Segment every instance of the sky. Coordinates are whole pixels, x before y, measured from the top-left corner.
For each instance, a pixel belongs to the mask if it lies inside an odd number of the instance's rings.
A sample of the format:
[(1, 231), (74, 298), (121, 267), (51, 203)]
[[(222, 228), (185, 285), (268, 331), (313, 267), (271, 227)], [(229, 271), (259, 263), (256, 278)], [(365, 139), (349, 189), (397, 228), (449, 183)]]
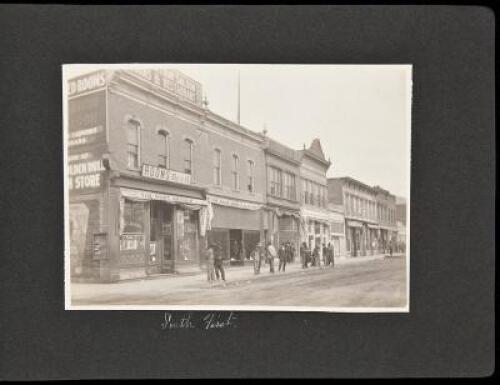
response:
[[(333, 162), (326, 176), (331, 177), (349, 176), (369, 185), (378, 185), (401, 197), (409, 197), (411, 66), (407, 65), (294, 65), (172, 64), (164, 67), (178, 69), (201, 83), (211, 111), (236, 122), (238, 101), (238, 75), (240, 79), (240, 124), (255, 131), (261, 131), (266, 127), (268, 136), (292, 148), (302, 149), (304, 144), (308, 147), (314, 138), (319, 138), (325, 155)], [(66, 79), (100, 68), (114, 68), (110, 65), (90, 67), (86, 66), (64, 67)], [(160, 65), (140, 65), (149, 68)]]

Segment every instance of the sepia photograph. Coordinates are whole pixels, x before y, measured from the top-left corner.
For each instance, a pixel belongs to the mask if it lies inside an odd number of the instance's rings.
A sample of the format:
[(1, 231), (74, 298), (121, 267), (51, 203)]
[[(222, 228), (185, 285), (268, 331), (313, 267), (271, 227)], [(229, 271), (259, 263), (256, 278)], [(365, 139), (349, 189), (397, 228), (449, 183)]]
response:
[(207, 310), (360, 312), (409, 312), (410, 232), (410, 177), (412, 65), (163, 64), (67, 64), (62, 67), (63, 82), (65, 219), (65, 310)]

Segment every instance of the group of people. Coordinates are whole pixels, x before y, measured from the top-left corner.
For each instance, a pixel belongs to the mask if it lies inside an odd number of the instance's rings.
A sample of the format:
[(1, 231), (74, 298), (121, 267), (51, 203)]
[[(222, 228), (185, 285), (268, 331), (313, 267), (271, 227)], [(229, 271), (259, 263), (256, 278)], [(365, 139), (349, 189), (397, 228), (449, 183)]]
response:
[[(321, 267), (320, 250), (320, 246), (316, 245), (311, 251), (305, 242), (302, 242), (300, 249), (300, 253), (302, 265), (303, 268), (307, 268), (311, 266)], [(335, 260), (334, 249), (332, 244), (328, 242), (328, 245), (323, 244), (322, 251), (324, 262), (324, 267), (334, 267)]]
[[(285, 272), (287, 263), (292, 262), (295, 257), (295, 247), (293, 243), (289, 242), (284, 242), (280, 243), (277, 251), (272, 242), (269, 242), (265, 248), (260, 241), (251, 252), (250, 256), (253, 261), (255, 274), (259, 275), (263, 263), (268, 263), (271, 275), (275, 273), (275, 259), (278, 258), (278, 273)], [(208, 244), (206, 251), (207, 275), (207, 280), (211, 283), (221, 280), (225, 286), (226, 279), (223, 263), (223, 254), (219, 245), (215, 244)], [(300, 256), (303, 268), (307, 268), (311, 266), (321, 267), (320, 252), (320, 246), (316, 245), (312, 251), (308, 247), (305, 241), (300, 247)], [(334, 267), (334, 249), (332, 244), (328, 243), (328, 245), (323, 244), (322, 254), (324, 259), (324, 266)]]
[(268, 263), (270, 267), (270, 273), (275, 274), (274, 263), (275, 258), (278, 258), (279, 262), (278, 267), (278, 273), (285, 272), (286, 264), (293, 261), (295, 256), (295, 245), (289, 241), (280, 243), (277, 251), (272, 242), (268, 243), (265, 249), (260, 242), (256, 245), (251, 254), (251, 258), (254, 262), (254, 272), (256, 275), (260, 273), (262, 262)]

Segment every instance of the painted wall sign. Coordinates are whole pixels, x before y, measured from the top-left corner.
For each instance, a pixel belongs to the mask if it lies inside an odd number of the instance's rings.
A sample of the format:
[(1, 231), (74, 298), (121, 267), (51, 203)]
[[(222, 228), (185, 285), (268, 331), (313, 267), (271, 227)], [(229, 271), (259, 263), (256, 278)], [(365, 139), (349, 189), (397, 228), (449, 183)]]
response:
[(173, 182), (183, 184), (191, 184), (191, 175), (155, 166), (144, 164), (142, 168), (142, 176), (154, 179)]
[(174, 93), (182, 98), (201, 106), (202, 100), (202, 87), (200, 83), (189, 77), (179, 71), (171, 69), (166, 69), (162, 70), (156, 69), (140, 69), (138, 70), (128, 70), (128, 72), (132, 73), (154, 84), (159, 87)]
[(73, 96), (104, 87), (106, 84), (106, 75), (104, 71), (99, 71), (94, 73), (88, 74), (72, 79), (68, 81), (68, 95)]
[(106, 100), (105, 91), (99, 91), (95, 93), (76, 97), (68, 101), (68, 163), (67, 167), (68, 177), (68, 185), (70, 194), (84, 194), (102, 191), (103, 185), (103, 173), (105, 170), (102, 160), (102, 156), (106, 149)]

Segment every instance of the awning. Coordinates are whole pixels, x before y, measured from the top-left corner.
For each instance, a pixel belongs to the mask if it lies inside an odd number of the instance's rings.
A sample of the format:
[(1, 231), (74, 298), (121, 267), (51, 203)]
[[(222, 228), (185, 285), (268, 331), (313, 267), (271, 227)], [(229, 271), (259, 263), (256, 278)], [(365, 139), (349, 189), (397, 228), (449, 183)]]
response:
[(300, 212), (296, 211), (283, 209), (277, 208), (275, 208), (274, 211), (278, 217), (285, 216), (283, 215), (291, 216), (298, 219), (300, 218)]
[(378, 225), (368, 224), (366, 225), (371, 229), (379, 229), (379, 226)]
[(250, 210), (256, 210), (260, 209), (263, 205), (262, 204), (245, 201), (227, 198), (211, 195), (207, 195), (207, 200), (212, 204), (223, 206), (231, 207), (239, 209)]
[(163, 201), (174, 204), (178, 203), (182, 204), (193, 205), (199, 205), (206, 206), (208, 205), (207, 201), (193, 198), (175, 195), (165, 194), (147, 191), (130, 189), (126, 188), (120, 188), (121, 196), (131, 200), (140, 201), (145, 201), (156, 200)]
[(347, 226), (352, 227), (362, 228), (363, 226), (364, 225), (360, 222), (349, 220), (347, 222)]

